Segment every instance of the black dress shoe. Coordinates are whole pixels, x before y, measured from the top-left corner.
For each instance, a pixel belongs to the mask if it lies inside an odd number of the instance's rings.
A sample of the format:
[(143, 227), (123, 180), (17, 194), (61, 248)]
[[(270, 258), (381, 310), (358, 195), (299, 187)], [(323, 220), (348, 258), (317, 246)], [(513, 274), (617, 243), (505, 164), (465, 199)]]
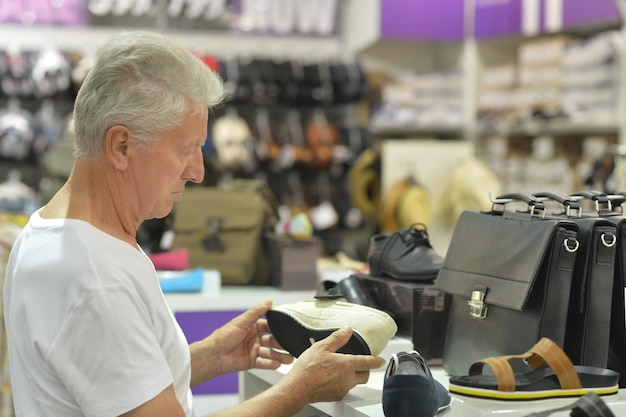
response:
[(341, 279), (337, 282), (333, 281), (323, 281), (317, 290), (316, 297), (321, 296), (340, 296), (344, 298), (349, 302), (354, 304), (358, 304), (375, 308), (380, 309), (380, 308), (374, 300), (373, 296), (363, 288), (358, 278), (354, 274)]
[(422, 223), (417, 223), (408, 228), (402, 229), (390, 235), (382, 234), (375, 235), (371, 238), (368, 256), (368, 263), (370, 267), (370, 276), (389, 277), (400, 280), (421, 282), (434, 280), (443, 264), (443, 257), (436, 253), (430, 244), (426, 226)]

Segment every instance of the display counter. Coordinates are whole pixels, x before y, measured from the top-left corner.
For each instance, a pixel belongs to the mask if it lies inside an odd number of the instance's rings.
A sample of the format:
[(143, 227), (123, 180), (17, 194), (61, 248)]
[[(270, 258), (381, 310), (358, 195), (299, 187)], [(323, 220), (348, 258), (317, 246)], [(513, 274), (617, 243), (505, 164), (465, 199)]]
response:
[[(381, 402), (384, 379), (384, 369), (371, 373), (367, 384), (355, 386), (342, 401), (312, 404), (308, 406), (294, 417), (318, 417), (323, 413), (333, 417), (385, 417), (383, 411)], [(453, 395), (450, 407), (437, 415), (444, 417), (524, 417), (531, 413), (543, 411), (572, 404), (577, 398), (531, 401), (501, 401), (477, 399)], [(276, 383), (294, 365), (285, 365), (274, 371), (266, 370), (250, 370), (240, 374), (239, 394), (242, 401), (252, 397)], [(626, 416), (626, 389), (621, 389), (617, 395), (602, 397), (616, 417)], [(446, 387), (448, 387), (448, 377), (443, 369), (439, 367), (431, 367), (434, 377)], [(566, 417), (571, 414), (567, 411), (551, 414), (551, 417)]]

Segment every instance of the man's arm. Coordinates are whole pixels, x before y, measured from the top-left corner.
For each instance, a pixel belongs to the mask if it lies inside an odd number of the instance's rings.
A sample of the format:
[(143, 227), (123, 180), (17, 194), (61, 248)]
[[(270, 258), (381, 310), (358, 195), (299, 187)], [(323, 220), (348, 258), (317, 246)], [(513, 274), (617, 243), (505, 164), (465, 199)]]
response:
[[(269, 415), (276, 417), (289, 417), (297, 413), (309, 403), (341, 400), (355, 385), (367, 382), (370, 370), (384, 366), (385, 360), (381, 357), (365, 355), (352, 355), (335, 352), (347, 343), (352, 334), (351, 328), (344, 328), (333, 333), (328, 337), (314, 344), (301, 355), (288, 374), (279, 380), (277, 384), (256, 396), (231, 408), (214, 413), (209, 417), (255, 417)], [(155, 398), (126, 414), (122, 417), (184, 417), (183, 411), (175, 396), (174, 389), (170, 386)]]

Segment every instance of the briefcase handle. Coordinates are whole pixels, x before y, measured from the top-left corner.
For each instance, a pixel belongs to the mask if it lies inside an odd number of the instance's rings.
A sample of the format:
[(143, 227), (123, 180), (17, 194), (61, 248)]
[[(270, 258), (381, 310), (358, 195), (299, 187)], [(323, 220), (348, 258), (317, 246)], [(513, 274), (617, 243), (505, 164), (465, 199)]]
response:
[(613, 211), (620, 213), (623, 213), (623, 209), (622, 204), (626, 203), (626, 192), (619, 192), (621, 193), (611, 194), (607, 195), (607, 197), (611, 202)]
[(613, 209), (613, 203), (611, 198), (606, 194), (598, 191), (588, 190), (576, 192), (571, 194), (571, 197), (579, 201), (585, 199), (591, 200), (595, 205), (595, 211), (600, 215), (615, 215), (615, 211)]
[(582, 208), (579, 203), (576, 197), (571, 197), (562, 193), (550, 192), (545, 191), (543, 192), (534, 193), (533, 196), (541, 200), (549, 200), (557, 202), (561, 204), (563, 210), (562, 213), (569, 217), (573, 216), (578, 217), (582, 217)]
[(492, 208), (491, 213), (495, 215), (501, 215), (504, 213), (506, 203), (521, 202), (527, 204), (527, 209), (524, 213), (528, 213), (531, 217), (545, 217), (545, 206), (543, 202), (532, 196), (521, 193), (506, 193), (495, 198), (492, 202)]

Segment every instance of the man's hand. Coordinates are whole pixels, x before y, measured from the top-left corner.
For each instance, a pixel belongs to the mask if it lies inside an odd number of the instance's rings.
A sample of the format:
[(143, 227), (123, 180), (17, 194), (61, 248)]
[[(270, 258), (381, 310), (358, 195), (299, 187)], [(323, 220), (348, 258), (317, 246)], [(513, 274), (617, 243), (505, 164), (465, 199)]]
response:
[(332, 333), (326, 338), (314, 344), (300, 356), (291, 370), (278, 384), (285, 384), (285, 389), (289, 389), (295, 396), (300, 395), (305, 398), (307, 403), (326, 401), (340, 401), (356, 384), (363, 384), (368, 381), (370, 370), (379, 368), (386, 363), (385, 359), (377, 356), (344, 354), (335, 352), (349, 341), (352, 334), (352, 328), (346, 327)]
[(192, 387), (216, 376), (246, 370), (251, 368), (276, 369), (281, 365), (293, 362), (293, 357), (289, 354), (277, 351), (283, 349), (271, 333), (267, 322), (263, 317), (272, 306), (271, 299), (252, 307), (217, 330), (204, 340), (194, 343), (190, 346), (192, 358)]

